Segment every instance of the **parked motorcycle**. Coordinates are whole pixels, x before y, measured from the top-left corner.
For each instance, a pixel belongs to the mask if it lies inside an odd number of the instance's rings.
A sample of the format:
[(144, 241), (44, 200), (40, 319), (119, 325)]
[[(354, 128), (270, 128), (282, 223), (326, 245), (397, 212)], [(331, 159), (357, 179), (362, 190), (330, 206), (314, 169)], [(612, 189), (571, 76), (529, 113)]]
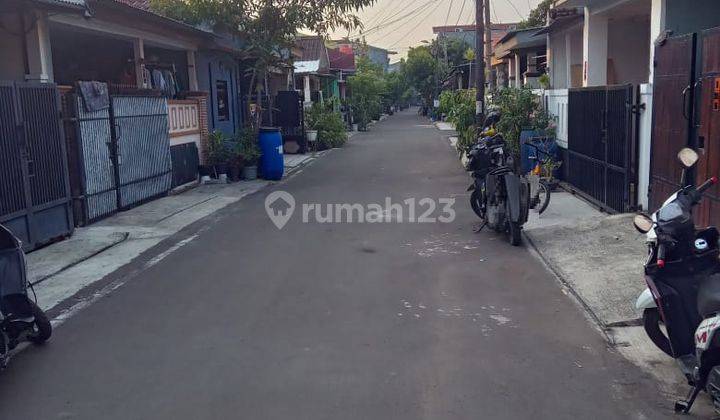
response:
[(0, 364), (0, 368), (4, 368), (7, 364), (10, 352), (23, 342), (30, 342), (36, 344), (42, 344), (49, 339), (52, 333), (51, 324), (46, 315), (28, 295), (28, 283), (26, 275), (26, 263), (21, 241), (6, 228), (0, 224)]
[[(648, 288), (637, 299), (636, 308), (642, 312), (645, 331), (656, 346), (676, 360), (692, 389), (686, 399), (675, 403), (675, 412), (688, 413), (700, 391), (705, 390), (712, 398), (716, 409), (720, 408), (720, 334), (716, 334), (720, 326), (720, 269), (718, 241), (720, 236), (715, 226), (697, 230), (693, 222), (692, 209), (701, 201), (703, 193), (718, 181), (714, 176), (699, 186), (687, 185), (669, 197), (652, 216), (642, 214), (635, 216), (634, 223), (637, 230), (645, 234), (648, 247), (648, 255), (645, 265), (645, 277)], [(691, 149), (685, 148), (677, 155), (684, 166), (681, 185), (686, 185), (686, 171), (697, 163), (698, 155)]]
[(518, 176), (514, 171), (514, 163), (512, 157), (505, 153), (505, 143), (502, 135), (494, 133), (494, 125), (499, 115), (491, 114), (486, 121), (483, 132), (484, 136), (468, 153), (468, 161), (466, 169), (471, 172), (474, 179), (468, 190), (472, 192), (470, 199), (472, 210), (483, 220), (478, 232), (487, 226), (499, 232), (508, 232), (510, 242), (514, 247), (521, 243), (521, 228), (528, 218), (530, 195), (530, 189), (527, 180)]

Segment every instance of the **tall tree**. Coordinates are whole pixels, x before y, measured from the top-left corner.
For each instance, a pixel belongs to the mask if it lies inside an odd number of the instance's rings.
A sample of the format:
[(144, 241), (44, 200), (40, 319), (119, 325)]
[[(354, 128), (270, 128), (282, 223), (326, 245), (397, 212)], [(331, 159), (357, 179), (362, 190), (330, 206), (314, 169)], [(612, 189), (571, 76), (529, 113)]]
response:
[(408, 81), (418, 92), (427, 106), (431, 105), (437, 86), (439, 64), (437, 59), (431, 52), (431, 48), (426, 45), (411, 48), (408, 53), (407, 59), (403, 68)]

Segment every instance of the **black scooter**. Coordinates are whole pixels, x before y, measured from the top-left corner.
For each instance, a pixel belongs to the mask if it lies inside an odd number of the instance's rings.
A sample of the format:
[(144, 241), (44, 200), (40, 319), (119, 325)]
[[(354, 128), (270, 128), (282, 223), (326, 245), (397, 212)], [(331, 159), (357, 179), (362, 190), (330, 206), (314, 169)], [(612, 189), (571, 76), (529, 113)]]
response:
[[(518, 176), (514, 170), (514, 163), (512, 157), (506, 154), (504, 149), (505, 145), (504, 138), (500, 134), (486, 135), (468, 152), (466, 170), (472, 173), (474, 180), (467, 191), (472, 191), (470, 199), (472, 210), (483, 220), (477, 231), (482, 230), (486, 225), (499, 232), (507, 232), (512, 246), (519, 246), (522, 240), (521, 230), (524, 223), (528, 220), (530, 197), (530, 188), (527, 180)], [(486, 121), (483, 133), (493, 132), (492, 120)], [(491, 114), (488, 118), (495, 118)]]
[[(692, 389), (686, 399), (675, 403), (675, 412), (688, 413), (699, 393), (705, 389), (712, 398), (716, 409), (720, 408), (720, 334), (716, 334), (720, 326), (720, 250), (718, 246), (719, 232), (714, 226), (698, 230), (693, 223), (692, 208), (702, 200), (702, 194), (718, 181), (714, 176), (697, 187), (690, 185), (684, 187), (669, 197), (658, 211), (651, 216), (641, 214), (636, 216), (634, 222), (636, 229), (645, 234), (648, 247), (648, 255), (645, 265), (645, 277), (648, 287), (637, 300), (636, 308), (643, 313), (644, 327), (648, 335), (658, 348), (675, 359)], [(699, 156), (691, 149), (683, 149), (678, 156), (686, 168), (693, 167)], [(684, 169), (681, 184), (686, 183)]]
[(9, 357), (9, 353), (17, 347), (21, 342), (30, 342), (36, 344), (42, 344), (48, 340), (52, 333), (52, 326), (46, 315), (38, 305), (29, 298), (27, 291), (29, 285), (26, 275), (26, 263), (21, 241), (6, 228), (0, 224), (0, 365), (0, 369), (6, 367)]

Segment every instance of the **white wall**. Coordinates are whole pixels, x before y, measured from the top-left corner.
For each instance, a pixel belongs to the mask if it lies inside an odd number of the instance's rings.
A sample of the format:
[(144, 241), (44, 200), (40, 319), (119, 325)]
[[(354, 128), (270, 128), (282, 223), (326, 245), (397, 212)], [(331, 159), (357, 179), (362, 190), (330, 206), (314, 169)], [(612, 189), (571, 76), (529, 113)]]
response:
[(608, 84), (640, 84), (649, 82), (649, 70), (648, 65), (650, 54), (650, 16), (619, 20), (610, 20), (608, 30)]
[(557, 143), (561, 148), (568, 148), (568, 89), (555, 89), (545, 91), (548, 112), (555, 118), (557, 123), (556, 134)]
[(648, 210), (648, 195), (649, 189), (650, 167), (651, 144), (652, 122), (653, 88), (651, 84), (640, 84), (641, 98), (641, 103), (645, 103), (645, 109), (640, 115), (638, 147), (638, 186), (637, 191), (638, 197), (638, 202), (644, 210)]
[(549, 67), (550, 67), (551, 87), (555, 89), (568, 88), (567, 71), (567, 65), (566, 44), (564, 32), (557, 34), (550, 34), (548, 37), (548, 42), (547, 47), (550, 58)]

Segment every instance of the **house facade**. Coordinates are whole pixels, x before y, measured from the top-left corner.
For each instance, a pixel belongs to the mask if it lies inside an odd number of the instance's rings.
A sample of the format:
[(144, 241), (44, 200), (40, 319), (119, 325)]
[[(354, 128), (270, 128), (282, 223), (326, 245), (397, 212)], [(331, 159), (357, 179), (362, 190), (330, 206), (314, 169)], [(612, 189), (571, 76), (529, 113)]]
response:
[[(693, 88), (688, 79), (676, 92), (666, 92), (667, 74), (655, 74), (666, 65), (659, 55), (667, 41), (691, 35), (700, 39), (703, 31), (720, 25), (720, 2), (700, 0), (692, 2), (692, 8), (683, 0), (558, 0), (550, 12), (547, 26), (537, 32), (547, 38), (547, 66), (551, 89), (543, 92), (548, 109), (558, 120), (558, 142), (570, 162), (563, 170), (580, 185), (589, 175), (580, 176), (577, 162), (572, 164), (573, 157), (599, 163), (606, 173), (614, 171), (616, 180), (606, 179), (578, 187), (606, 206), (612, 195), (618, 196), (613, 210), (625, 211), (637, 208), (651, 209), (658, 204), (651, 199), (653, 173), (674, 172), (672, 159), (652, 164), (657, 149), (664, 141), (657, 128), (666, 120), (682, 127), (682, 97)], [(596, 109), (591, 105), (593, 95), (605, 98), (604, 105)], [(687, 52), (700, 47), (693, 43), (685, 45)], [(661, 115), (669, 107), (677, 110), (674, 114)], [(612, 129), (621, 126), (620, 134), (613, 134)], [(621, 195), (625, 195), (622, 207), (618, 205)], [(582, 131), (581, 125), (596, 129)], [(592, 132), (602, 133), (594, 139)], [(682, 144), (693, 144), (692, 138)]]

